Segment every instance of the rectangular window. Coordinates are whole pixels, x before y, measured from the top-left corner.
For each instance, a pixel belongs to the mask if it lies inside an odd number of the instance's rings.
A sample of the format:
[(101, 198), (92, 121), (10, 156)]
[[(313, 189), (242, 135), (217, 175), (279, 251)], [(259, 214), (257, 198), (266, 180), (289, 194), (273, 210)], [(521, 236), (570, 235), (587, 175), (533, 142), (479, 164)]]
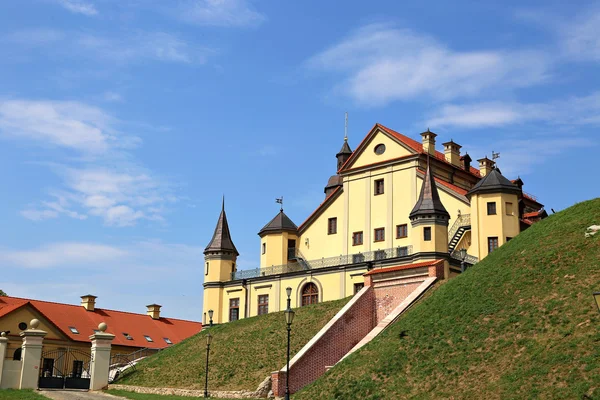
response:
[(258, 315), (268, 314), (268, 310), (269, 296), (267, 295), (259, 295), (258, 298)]
[(374, 231), (374, 241), (377, 242), (384, 241), (385, 239), (385, 229), (383, 228), (376, 228)]
[(398, 238), (406, 238), (407, 236), (407, 224), (396, 225), (397, 237)]
[(168, 338), (163, 338), (166, 343), (170, 345), (174, 343)]
[(386, 251), (384, 250), (378, 250), (374, 252), (374, 260), (382, 260), (387, 258), (386, 255)]
[(129, 335), (130, 334), (124, 332), (123, 334), (127, 340), (133, 340), (133, 337)]
[(205, 275), (208, 275), (209, 271), (209, 262), (206, 262)]
[(352, 257), (352, 261), (354, 264), (358, 263), (362, 263), (365, 261), (365, 257), (364, 254), (358, 253), (360, 254), (353, 254)]
[(362, 283), (355, 283), (354, 286), (354, 294), (358, 293), (364, 286), (364, 282), (360, 282)]
[(79, 334), (79, 332), (76, 327), (74, 327), (70, 326), (69, 328), (72, 333), (75, 334)]
[(262, 253), (263, 255), (266, 254), (266, 243), (262, 243)]
[(488, 253), (490, 253), (499, 247), (498, 237), (489, 237), (488, 240)]
[(496, 202), (488, 202), (487, 205), (487, 214), (490, 215), (496, 215)]
[(153, 340), (150, 336), (146, 335), (144, 335), (144, 339), (145, 338), (147, 342), (153, 342)]
[(337, 218), (335, 217), (333, 218), (329, 218), (328, 221), (328, 234), (336, 234), (337, 232)]
[(505, 205), (506, 211), (506, 215), (510, 215), (510, 216), (514, 215), (513, 203), (511, 202), (506, 202)]
[(409, 254), (407, 245), (403, 247), (397, 247), (396, 252), (396, 256), (399, 257), (407, 256)]
[(384, 193), (384, 181), (383, 179), (379, 179), (374, 181), (374, 193), (375, 195), (379, 195)]
[(235, 321), (239, 320), (239, 298), (234, 298), (229, 300), (229, 321)]
[(424, 232), (423, 230), (424, 237), (424, 241), (431, 241), (431, 227), (424, 227)]
[(361, 231), (359, 232), (354, 232), (352, 238), (353, 246), (360, 245), (364, 244), (363, 243), (363, 232)]

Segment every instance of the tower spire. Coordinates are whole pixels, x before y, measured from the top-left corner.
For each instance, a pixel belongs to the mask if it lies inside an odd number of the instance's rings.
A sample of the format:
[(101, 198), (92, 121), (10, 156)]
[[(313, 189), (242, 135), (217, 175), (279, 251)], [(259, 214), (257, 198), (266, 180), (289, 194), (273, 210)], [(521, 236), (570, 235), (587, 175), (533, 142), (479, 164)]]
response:
[(210, 243), (208, 245), (205, 249), (204, 254), (211, 252), (226, 252), (239, 254), (232, 240), (224, 207), (224, 195), (222, 201), (222, 209)]
[(416, 217), (429, 215), (442, 216), (449, 218), (449, 214), (441, 202), (433, 174), (430, 164), (430, 158), (427, 154), (427, 170), (426, 170), (419, 198), (409, 216), (412, 219)]
[(348, 112), (345, 112), (345, 130), (344, 141), (347, 142), (348, 140)]

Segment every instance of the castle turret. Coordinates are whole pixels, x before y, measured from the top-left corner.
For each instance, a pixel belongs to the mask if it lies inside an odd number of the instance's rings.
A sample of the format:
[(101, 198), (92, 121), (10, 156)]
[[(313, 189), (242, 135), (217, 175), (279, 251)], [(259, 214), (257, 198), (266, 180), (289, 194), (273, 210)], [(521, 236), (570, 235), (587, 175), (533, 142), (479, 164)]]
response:
[(298, 228), (288, 216), (284, 212), (282, 208), (279, 213), (267, 224), (260, 230), (258, 234), (261, 238), (261, 268), (286, 264), (296, 258), (296, 248), (298, 240)]
[(483, 258), (498, 247), (514, 237), (520, 232), (519, 213), (519, 197), (521, 193), (521, 189), (502, 175), (499, 169), (492, 166), (486, 174), (466, 195), (471, 204), (472, 243), (471, 249), (479, 259)]
[(413, 250), (415, 254), (421, 254), (417, 257), (424, 260), (433, 259), (447, 258), (448, 254), (448, 227), (450, 216), (442, 203), (436, 186), (432, 169), (428, 157), (427, 168), (423, 181), (419, 198), (409, 216), (414, 233), (413, 236), (415, 238)]
[(209, 322), (207, 318), (208, 310), (213, 310), (213, 321), (217, 323), (227, 322), (224, 319), (225, 311), (222, 302), (223, 283), (232, 279), (232, 275), (236, 270), (236, 259), (239, 254), (232, 240), (224, 207), (224, 198), (223, 200), (222, 209), (211, 240), (204, 252), (205, 258), (204, 283), (203, 322), (205, 325)]
[[(337, 171), (339, 171), (345, 162), (349, 159), (352, 154), (352, 150), (348, 144), (348, 139), (346, 135), (342, 148), (336, 155), (337, 163)], [(324, 190), (326, 196), (328, 196), (337, 188), (343, 185), (343, 181), (342, 177), (338, 174), (331, 176), (328, 181), (327, 185)]]

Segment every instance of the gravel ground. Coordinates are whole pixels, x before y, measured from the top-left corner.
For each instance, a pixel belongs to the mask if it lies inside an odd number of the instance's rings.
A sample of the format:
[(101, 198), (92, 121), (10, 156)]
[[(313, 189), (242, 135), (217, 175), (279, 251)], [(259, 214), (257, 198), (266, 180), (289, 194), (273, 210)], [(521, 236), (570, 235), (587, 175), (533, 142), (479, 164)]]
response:
[(116, 400), (118, 399), (123, 400), (123, 398), (103, 393), (97, 392), (74, 391), (52, 390), (42, 390), (38, 392), (38, 393), (51, 399), (56, 400)]

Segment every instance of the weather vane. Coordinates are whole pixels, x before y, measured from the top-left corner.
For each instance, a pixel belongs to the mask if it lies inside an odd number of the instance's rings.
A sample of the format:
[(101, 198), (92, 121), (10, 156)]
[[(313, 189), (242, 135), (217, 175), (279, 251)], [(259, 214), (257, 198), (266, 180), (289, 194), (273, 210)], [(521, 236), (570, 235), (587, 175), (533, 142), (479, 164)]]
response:
[(281, 205), (280, 208), (281, 211), (283, 211), (283, 196), (279, 197), (281, 198), (276, 198), (276, 203)]
[(500, 153), (495, 153), (493, 150), (492, 152), (492, 160), (496, 160), (496, 159), (500, 158)]

